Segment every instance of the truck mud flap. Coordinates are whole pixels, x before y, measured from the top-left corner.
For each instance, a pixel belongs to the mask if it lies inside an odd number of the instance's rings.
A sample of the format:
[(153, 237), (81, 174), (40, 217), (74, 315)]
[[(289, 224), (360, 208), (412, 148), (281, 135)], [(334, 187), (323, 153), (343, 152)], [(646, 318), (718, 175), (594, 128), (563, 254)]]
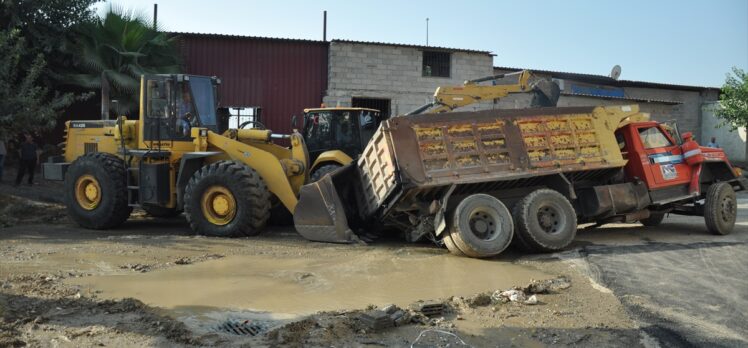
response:
[(359, 241), (349, 226), (345, 204), (350, 204), (345, 198), (346, 188), (339, 192), (342, 184), (350, 188), (350, 182), (355, 180), (356, 171), (355, 162), (325, 176), (316, 182), (301, 187), (299, 200), (293, 215), (295, 228), (304, 238), (314, 241), (338, 243), (349, 243)]

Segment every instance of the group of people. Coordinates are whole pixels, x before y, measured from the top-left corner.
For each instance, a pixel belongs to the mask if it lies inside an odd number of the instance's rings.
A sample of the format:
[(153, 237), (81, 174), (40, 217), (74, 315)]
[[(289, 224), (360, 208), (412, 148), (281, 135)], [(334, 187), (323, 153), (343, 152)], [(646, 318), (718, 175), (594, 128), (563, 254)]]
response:
[[(40, 150), (35, 141), (33, 136), (27, 133), (23, 135), (23, 140), (15, 143), (13, 148), (17, 151), (19, 158), (19, 166), (15, 181), (16, 186), (20, 185), (24, 177), (28, 175), (27, 183), (29, 186), (33, 185), (36, 166), (39, 161)], [(8, 156), (8, 151), (11, 146), (8, 141), (0, 138), (0, 182), (3, 182), (4, 172), (4, 164), (5, 160)]]

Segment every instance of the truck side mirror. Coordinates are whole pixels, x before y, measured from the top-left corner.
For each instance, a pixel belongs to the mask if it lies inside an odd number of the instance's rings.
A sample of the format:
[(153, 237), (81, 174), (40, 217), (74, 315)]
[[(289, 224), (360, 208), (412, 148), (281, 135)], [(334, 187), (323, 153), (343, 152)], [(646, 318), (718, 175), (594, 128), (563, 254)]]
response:
[(691, 132), (686, 132), (682, 134), (682, 137), (683, 141), (687, 141), (691, 139), (693, 137), (693, 133)]
[(291, 124), (292, 128), (297, 128), (297, 117), (296, 115), (292, 115), (291, 120)]

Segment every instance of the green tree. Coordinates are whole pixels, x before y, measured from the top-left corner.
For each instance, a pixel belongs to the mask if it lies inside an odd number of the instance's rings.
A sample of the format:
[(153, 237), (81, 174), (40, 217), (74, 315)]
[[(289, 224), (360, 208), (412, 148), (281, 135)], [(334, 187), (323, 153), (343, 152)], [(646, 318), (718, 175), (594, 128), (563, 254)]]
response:
[(20, 132), (44, 130), (53, 127), (60, 112), (77, 98), (86, 98), (87, 94), (60, 93), (56, 87), (59, 77), (64, 75), (74, 57), (65, 53), (65, 43), (72, 26), (90, 19), (93, 13), (90, 6), (98, 0), (0, 0), (0, 70), (0, 136), (14, 135)]
[(723, 120), (723, 124), (730, 126), (732, 130), (743, 127), (748, 127), (748, 73), (736, 67), (733, 67), (732, 74), (728, 73), (720, 97), (721, 108), (717, 112), (717, 116)]
[(58, 111), (69, 105), (74, 100), (74, 96), (70, 93), (62, 95), (58, 93), (51, 93), (45, 86), (38, 84), (46, 67), (43, 54), (38, 54), (28, 65), (22, 61), (27, 49), (24, 39), (19, 37), (19, 30), (10, 31), (0, 30), (0, 56), (0, 138), (7, 138), (22, 132), (36, 131), (48, 129), (54, 126)]
[(129, 114), (137, 110), (139, 94), (140, 74), (175, 73), (180, 72), (179, 56), (176, 44), (177, 38), (157, 29), (143, 16), (134, 12), (111, 7), (102, 17), (81, 24), (75, 28), (77, 34), (73, 42), (74, 51), (78, 56), (80, 73), (71, 75), (69, 80), (75, 85), (90, 89), (100, 90), (103, 76), (111, 87), (111, 98), (119, 100), (119, 112)]

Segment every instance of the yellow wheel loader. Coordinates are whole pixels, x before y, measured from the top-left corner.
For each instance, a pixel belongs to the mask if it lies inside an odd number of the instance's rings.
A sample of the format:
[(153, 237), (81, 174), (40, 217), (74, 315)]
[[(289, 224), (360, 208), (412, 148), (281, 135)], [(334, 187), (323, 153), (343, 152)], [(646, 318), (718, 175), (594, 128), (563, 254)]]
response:
[[(193, 230), (200, 234), (215, 236), (246, 236), (259, 234), (266, 225), (273, 204), (280, 204), (293, 213), (299, 190), (307, 179), (309, 156), (302, 136), (298, 132), (288, 135), (277, 135), (266, 129), (244, 129), (244, 124), (235, 129), (223, 130), (216, 114), (218, 77), (179, 75), (144, 75), (141, 79), (139, 120), (127, 120), (124, 116), (114, 120), (88, 121), (68, 121), (64, 155), (42, 164), (45, 179), (64, 181), (64, 193), (69, 216), (81, 226), (94, 229), (114, 228), (127, 220), (133, 208), (138, 206), (153, 216), (175, 215), (183, 211)], [(291, 144), (288, 148), (273, 144), (272, 138), (288, 138)]]

